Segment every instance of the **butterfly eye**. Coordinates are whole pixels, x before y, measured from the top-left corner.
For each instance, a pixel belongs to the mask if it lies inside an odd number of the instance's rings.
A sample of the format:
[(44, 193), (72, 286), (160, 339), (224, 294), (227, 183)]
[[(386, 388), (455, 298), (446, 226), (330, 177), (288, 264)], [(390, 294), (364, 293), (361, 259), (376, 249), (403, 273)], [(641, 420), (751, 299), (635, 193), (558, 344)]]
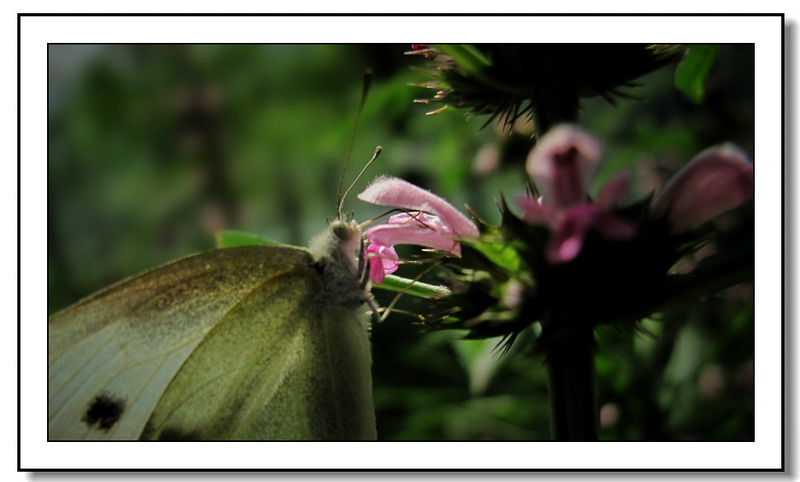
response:
[(343, 241), (349, 239), (352, 235), (352, 228), (347, 224), (343, 222), (337, 222), (332, 225), (331, 229), (333, 233), (338, 239)]

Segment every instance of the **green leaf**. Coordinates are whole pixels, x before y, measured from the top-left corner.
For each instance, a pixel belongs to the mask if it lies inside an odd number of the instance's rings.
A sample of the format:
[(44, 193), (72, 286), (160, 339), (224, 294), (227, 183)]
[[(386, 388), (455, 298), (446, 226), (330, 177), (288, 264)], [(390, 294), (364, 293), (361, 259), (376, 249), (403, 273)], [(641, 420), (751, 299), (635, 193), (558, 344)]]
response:
[(697, 104), (702, 102), (705, 92), (705, 81), (716, 58), (719, 47), (718, 45), (694, 45), (687, 50), (684, 58), (677, 67), (675, 74), (674, 83), (677, 89), (687, 96), (691, 101)]
[(502, 357), (503, 351), (497, 348), (503, 342), (503, 337), (482, 339), (452, 339), (452, 345), (458, 356), (460, 362), (468, 374), (470, 392), (473, 396), (484, 394), (488, 388), (491, 381), (500, 366), (508, 357)]
[(280, 245), (281, 243), (265, 239), (255, 234), (245, 232), (228, 230), (218, 231), (215, 236), (215, 243), (218, 248), (225, 248), (239, 246), (266, 245)]
[(517, 273), (523, 266), (522, 260), (516, 250), (507, 241), (470, 241), (469, 245), (484, 255), (487, 259), (511, 273)]

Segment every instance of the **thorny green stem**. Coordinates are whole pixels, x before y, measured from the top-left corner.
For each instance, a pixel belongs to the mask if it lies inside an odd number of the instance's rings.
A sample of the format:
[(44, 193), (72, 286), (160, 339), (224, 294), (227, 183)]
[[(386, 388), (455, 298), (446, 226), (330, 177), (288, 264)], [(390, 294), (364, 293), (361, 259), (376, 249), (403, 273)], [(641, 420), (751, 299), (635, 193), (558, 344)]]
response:
[(546, 357), (551, 415), (551, 430), (553, 439), (557, 441), (598, 441), (598, 415), (593, 348), (593, 328), (589, 324), (576, 326), (565, 336), (552, 340), (547, 349)]
[(578, 119), (578, 101), (577, 96), (569, 95), (556, 95), (547, 97), (536, 96), (533, 100), (533, 104), (534, 122), (536, 126), (537, 136), (540, 138), (553, 127), (561, 123), (575, 123)]

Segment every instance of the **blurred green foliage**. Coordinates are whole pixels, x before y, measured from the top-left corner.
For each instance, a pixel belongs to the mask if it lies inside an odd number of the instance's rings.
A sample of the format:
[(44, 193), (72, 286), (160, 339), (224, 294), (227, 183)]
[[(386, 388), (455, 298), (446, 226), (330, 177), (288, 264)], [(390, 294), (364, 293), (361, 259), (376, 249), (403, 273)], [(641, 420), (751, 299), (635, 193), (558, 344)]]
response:
[(701, 103), (703, 99), (705, 90), (705, 80), (713, 65), (718, 51), (719, 45), (693, 45), (687, 49), (685, 57), (676, 69), (675, 76), (675, 86), (691, 100), (696, 103)]
[[(355, 191), (378, 173), (398, 176), (433, 190), (458, 205), (466, 203), (487, 222), (500, 221), (496, 203), (501, 191), (509, 198), (525, 191), (524, 161), (531, 144), (529, 126), (519, 125), (510, 133), (490, 127), (480, 130), (484, 119), (467, 119), (458, 110), (425, 117), (426, 108), (411, 101), (429, 94), (408, 84), (425, 80), (408, 68), (422, 59), (404, 56), (407, 45), (51, 45), (49, 49), (48, 201), (48, 308), (51, 313), (110, 283), (173, 258), (213, 247), (218, 230), (237, 229), (289, 244), (303, 245), (335, 215), (336, 188), (347, 150), (365, 68), (375, 70), (373, 88), (365, 108), (345, 182), (349, 182), (379, 144), (385, 151)], [(614, 440), (753, 440), (753, 286), (737, 286), (693, 306), (677, 306), (644, 322), (635, 334), (608, 326), (597, 332), (602, 438)], [(494, 348), (498, 340), (458, 340), (456, 332), (427, 332), (412, 318), (397, 312), (373, 329), (374, 382), (379, 438), (389, 440), (548, 440), (549, 426), (546, 379), (541, 359), (531, 354), (523, 336), (502, 358)], [(673, 87), (674, 65), (638, 79), (641, 86), (626, 91), (639, 100), (622, 100), (613, 106), (598, 98), (582, 103), (581, 124), (605, 143), (605, 162), (592, 188), (596, 190), (619, 169), (630, 169), (634, 182), (631, 201), (648, 195), (702, 148), (729, 140), (753, 153), (753, 46), (722, 46), (706, 79), (703, 103), (695, 104)], [(364, 204), (351, 197), (344, 206), (361, 221), (382, 213), (382, 209)], [(387, 306), (395, 294), (375, 290), (380, 305)], [(415, 300), (406, 296), (398, 307), (414, 311)]]

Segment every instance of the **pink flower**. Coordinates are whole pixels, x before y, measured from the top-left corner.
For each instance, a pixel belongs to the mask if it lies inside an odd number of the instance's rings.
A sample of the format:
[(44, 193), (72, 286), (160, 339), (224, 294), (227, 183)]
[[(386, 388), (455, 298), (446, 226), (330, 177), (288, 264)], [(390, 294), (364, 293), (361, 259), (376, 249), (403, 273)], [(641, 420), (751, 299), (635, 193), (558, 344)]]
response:
[(477, 237), (479, 233), (477, 226), (448, 202), (432, 193), (398, 178), (381, 177), (372, 182), (363, 193), (357, 195), (360, 200), (374, 204), (399, 208), (409, 211), (391, 216), (387, 223), (369, 228), (366, 233), (369, 244), (366, 252), (370, 267), (370, 279), (377, 284), (382, 283), (385, 275), (396, 271), (399, 260), (393, 246), (399, 244), (412, 244), (425, 246), (457, 255), (461, 255), (459, 239)]
[(748, 162), (744, 153), (730, 144), (708, 149), (697, 156), (668, 183), (653, 205), (653, 215), (658, 216), (665, 216), (673, 233), (681, 233), (707, 221), (738, 206), (751, 197), (753, 193), (753, 166)]
[(369, 262), (370, 279), (377, 284), (382, 284), (386, 274), (390, 274), (396, 271), (399, 265), (399, 258), (394, 248), (390, 246), (370, 243), (367, 247), (365, 253), (366, 258)]
[(541, 193), (546, 202), (555, 206), (565, 207), (586, 201), (588, 185), (600, 160), (602, 151), (599, 142), (575, 126), (564, 124), (554, 128), (541, 138), (529, 155), (526, 165), (527, 171)]
[(635, 234), (634, 226), (613, 214), (613, 208), (626, 195), (629, 181), (626, 173), (622, 173), (610, 181), (593, 202), (588, 197), (587, 188), (601, 157), (601, 146), (596, 140), (575, 126), (562, 125), (554, 128), (541, 138), (529, 155), (526, 166), (528, 172), (542, 196), (538, 200), (525, 197), (516, 200), (522, 210), (522, 218), (530, 223), (548, 225), (552, 231), (550, 243), (547, 249), (548, 260), (554, 264), (571, 261), (580, 253), (586, 236), (591, 229), (608, 239), (629, 239)]

